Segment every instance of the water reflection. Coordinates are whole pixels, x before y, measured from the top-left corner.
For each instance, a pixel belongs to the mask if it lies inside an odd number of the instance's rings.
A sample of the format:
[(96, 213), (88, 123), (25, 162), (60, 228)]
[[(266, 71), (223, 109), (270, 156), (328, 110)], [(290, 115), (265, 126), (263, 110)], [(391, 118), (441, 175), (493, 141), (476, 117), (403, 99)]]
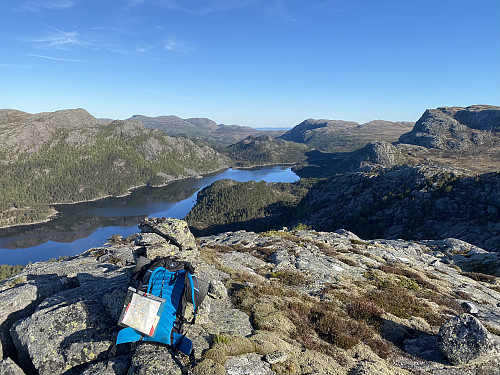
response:
[(103, 245), (110, 236), (117, 233), (126, 236), (138, 231), (137, 225), (144, 217), (167, 217), (184, 218), (196, 202), (196, 191), (220, 179), (228, 178), (238, 181), (294, 182), (299, 178), (289, 167), (276, 166), (250, 170), (236, 170), (230, 169), (222, 173), (210, 175), (200, 178), (192, 178), (173, 182), (164, 187), (156, 188), (146, 187), (135, 189), (129, 196), (108, 198), (97, 201), (68, 205), (59, 205), (55, 208), (61, 213), (54, 219), (46, 223), (0, 229), (0, 263), (13, 265), (45, 260), (66, 255), (74, 255), (89, 248)]

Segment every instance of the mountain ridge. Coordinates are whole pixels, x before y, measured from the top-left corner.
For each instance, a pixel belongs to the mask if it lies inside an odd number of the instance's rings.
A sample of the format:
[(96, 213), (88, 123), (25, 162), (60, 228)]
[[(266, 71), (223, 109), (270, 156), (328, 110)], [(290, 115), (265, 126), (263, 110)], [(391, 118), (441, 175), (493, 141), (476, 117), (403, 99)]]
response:
[(150, 130), (138, 121), (118, 120), (104, 123), (82, 109), (33, 114), (9, 110), (0, 112), (0, 136), (4, 141), (0, 143), (0, 155), (2, 159), (0, 166), (0, 184), (4, 196), (0, 201), (0, 225), (5, 226), (43, 221), (55, 213), (49, 206), (58, 203), (70, 203), (126, 194), (131, 188), (147, 185), (158, 186), (173, 180), (217, 171), (229, 167), (231, 162), (226, 156), (203, 144), (197, 144), (184, 137), (174, 138), (159, 130)]
[(325, 120), (307, 119), (278, 138), (299, 143), (303, 143), (312, 148), (325, 152), (350, 152), (363, 147), (370, 142), (377, 141), (393, 142), (397, 141), (400, 135), (410, 130), (413, 125), (411, 122), (394, 122), (382, 120), (375, 120), (362, 124), (353, 121), (335, 120)]
[(135, 115), (130, 118), (142, 122), (148, 129), (159, 129), (170, 135), (184, 135), (196, 139), (206, 141), (214, 145), (228, 146), (241, 140), (249, 136), (255, 136), (265, 134), (270, 134), (276, 136), (282, 134), (283, 131), (267, 131), (259, 130), (246, 126), (217, 124), (215, 121), (207, 118), (193, 118), (183, 119), (175, 115), (151, 117), (140, 115)]

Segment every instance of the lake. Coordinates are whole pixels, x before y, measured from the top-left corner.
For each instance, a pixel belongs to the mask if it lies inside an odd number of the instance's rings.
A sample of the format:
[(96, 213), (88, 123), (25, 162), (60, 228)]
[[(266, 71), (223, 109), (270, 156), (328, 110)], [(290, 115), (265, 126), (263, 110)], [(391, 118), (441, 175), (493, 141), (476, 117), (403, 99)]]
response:
[(226, 178), (238, 181), (294, 182), (300, 178), (288, 166), (273, 166), (245, 170), (229, 169), (221, 173), (209, 175), (199, 178), (192, 178), (176, 181), (160, 188), (144, 187), (133, 190), (129, 196), (107, 198), (96, 201), (67, 205), (57, 205), (56, 209), (60, 212), (51, 222), (0, 229), (0, 264), (14, 265), (47, 260), (58, 257), (75, 255), (90, 248), (103, 246), (111, 235), (119, 234), (125, 237), (140, 231), (137, 226), (145, 217), (171, 217), (180, 219), (184, 218), (196, 202), (196, 192), (217, 180)]

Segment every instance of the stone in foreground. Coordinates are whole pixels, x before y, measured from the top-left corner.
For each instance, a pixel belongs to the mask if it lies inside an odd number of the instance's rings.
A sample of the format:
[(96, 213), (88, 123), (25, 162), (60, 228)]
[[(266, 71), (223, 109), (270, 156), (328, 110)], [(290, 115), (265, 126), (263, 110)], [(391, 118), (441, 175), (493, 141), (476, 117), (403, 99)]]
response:
[(479, 320), (469, 314), (461, 314), (450, 319), (442, 325), (439, 331), (437, 339), (439, 348), (449, 361), (454, 365), (462, 365), (474, 362), (480, 362), (496, 351), (494, 341), (488, 331)]
[(181, 251), (190, 250), (196, 250), (197, 248), (194, 236), (190, 231), (186, 221), (170, 218), (148, 218), (139, 223), (139, 229), (145, 233), (154, 233), (159, 235), (166, 239), (171, 243), (178, 247)]

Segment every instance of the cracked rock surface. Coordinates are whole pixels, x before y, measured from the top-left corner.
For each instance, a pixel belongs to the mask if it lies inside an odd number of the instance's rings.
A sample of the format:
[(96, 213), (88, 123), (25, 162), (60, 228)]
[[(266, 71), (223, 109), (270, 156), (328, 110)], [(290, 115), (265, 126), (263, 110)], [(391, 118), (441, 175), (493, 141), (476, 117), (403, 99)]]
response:
[[(171, 240), (176, 230), (170, 230), (169, 236), (158, 234), (170, 221), (175, 228), (183, 228), (182, 223), (171, 220), (152, 220), (147, 230), (136, 237), (135, 243), (117, 243), (94, 249), (64, 260), (31, 264), (18, 274), (0, 282), (0, 328), (1, 348), (0, 375), (73, 374), (91, 375), (180, 374), (189, 360), (172, 349), (145, 343), (132, 347), (124, 345), (106, 367), (107, 350), (119, 329), (117, 322), (134, 267), (134, 255), (147, 253), (152, 247), (159, 256), (172, 256), (171, 245), (176, 247), (177, 255), (193, 264), (197, 275), (208, 294), (201, 306), (196, 322), (186, 333), (194, 344), (197, 365), (188, 371), (195, 374), (377, 374), (500, 374), (499, 320), (500, 281), (497, 276), (480, 272), (480, 262), (486, 265), (484, 272), (498, 269), (499, 262), (495, 254), (454, 239), (434, 241), (364, 240), (347, 231), (325, 232), (311, 231), (230, 232), (208, 237)], [(464, 314), (468, 303), (478, 310), (474, 315)], [(452, 349), (457, 337), (467, 337), (468, 341), (459, 340), (458, 349)], [(479, 355), (473, 354), (481, 344), (484, 350)], [(192, 309), (189, 304), (186, 314), (189, 320)], [(468, 260), (475, 271), (467, 271)]]

